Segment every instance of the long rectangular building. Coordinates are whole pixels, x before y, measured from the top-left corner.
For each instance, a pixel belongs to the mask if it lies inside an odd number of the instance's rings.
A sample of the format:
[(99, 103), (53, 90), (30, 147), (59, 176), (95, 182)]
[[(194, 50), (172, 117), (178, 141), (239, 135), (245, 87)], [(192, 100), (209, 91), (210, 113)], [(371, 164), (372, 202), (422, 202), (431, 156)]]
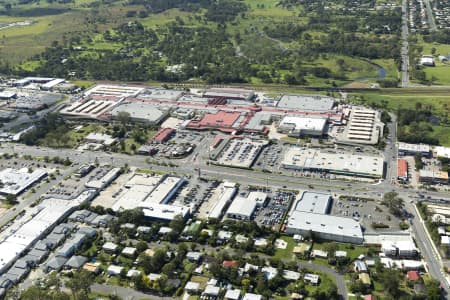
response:
[(399, 180), (406, 181), (408, 180), (408, 165), (407, 161), (403, 159), (399, 159), (397, 165), (397, 177)]
[(383, 176), (384, 166), (384, 160), (382, 156), (360, 154), (328, 152), (318, 149), (310, 149), (294, 147), (287, 150), (281, 164), (284, 168), (289, 169), (311, 171), (328, 172), (334, 174), (372, 178), (380, 178)]
[(299, 234), (305, 236), (307, 236), (312, 233), (315, 237), (320, 239), (359, 244), (363, 244), (363, 235), (360, 224), (353, 219), (320, 214), (294, 210), (291, 212), (287, 221), (285, 233), (290, 235)]

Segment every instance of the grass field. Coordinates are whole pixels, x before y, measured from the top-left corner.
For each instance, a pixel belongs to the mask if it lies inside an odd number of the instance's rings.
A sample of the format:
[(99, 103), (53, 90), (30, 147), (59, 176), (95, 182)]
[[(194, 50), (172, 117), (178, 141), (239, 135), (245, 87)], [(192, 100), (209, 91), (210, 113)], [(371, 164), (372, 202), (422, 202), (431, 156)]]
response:
[(279, 237), (288, 243), (286, 249), (276, 249), (274, 256), (274, 258), (283, 259), (291, 259), (293, 255), (292, 251), (294, 247), (295, 247), (297, 243), (294, 241), (292, 237), (286, 236)]
[(427, 79), (431, 79), (432, 77), (436, 77), (436, 81), (432, 83), (434, 84), (445, 85), (450, 85), (450, 64), (443, 64), (437, 63), (436, 67), (430, 67), (424, 68), (425, 74), (426, 72), (426, 77)]
[(425, 55), (432, 55), (434, 47), (434, 54), (436, 63), (436, 67), (429, 67), (424, 69), (429, 81), (432, 77), (432, 76), (436, 78), (436, 81), (432, 84), (445, 85), (450, 85), (450, 64), (443, 64), (438, 61), (438, 56), (443, 55), (450, 55), (450, 45), (446, 44), (432, 43), (428, 43), (424, 42), (422, 38), (419, 37), (419, 43), (418, 41), (419, 46), (423, 47), (422, 53)]

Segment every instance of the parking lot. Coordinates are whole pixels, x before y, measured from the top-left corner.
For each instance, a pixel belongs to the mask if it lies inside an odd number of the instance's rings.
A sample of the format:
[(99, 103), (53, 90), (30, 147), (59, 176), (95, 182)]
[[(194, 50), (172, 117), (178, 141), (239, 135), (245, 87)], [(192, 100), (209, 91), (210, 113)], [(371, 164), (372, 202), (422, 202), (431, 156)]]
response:
[[(360, 222), (367, 232), (390, 231), (396, 231), (400, 230), (399, 224), (401, 220), (389, 213), (388, 208), (376, 202), (355, 197), (354, 199), (350, 200), (336, 199), (332, 209), (332, 214), (338, 216), (352, 218)], [(372, 225), (373, 223), (386, 225), (389, 227), (375, 229)]]
[(279, 190), (272, 193), (274, 194), (269, 194), (269, 201), (264, 207), (258, 208), (255, 214), (255, 221), (260, 225), (275, 227), (277, 229), (282, 224), (284, 217), (287, 213), (295, 196), (293, 193), (285, 191)]
[(256, 164), (257, 168), (259, 168), (263, 170), (269, 170), (273, 169), (277, 167), (282, 157), (283, 147), (279, 144), (272, 144), (263, 149)]
[(236, 140), (232, 140), (226, 145), (222, 151), (221, 155), (218, 160), (218, 164), (237, 167), (250, 168), (260, 153), (262, 148), (266, 143), (261, 141), (241, 140), (237, 139)]

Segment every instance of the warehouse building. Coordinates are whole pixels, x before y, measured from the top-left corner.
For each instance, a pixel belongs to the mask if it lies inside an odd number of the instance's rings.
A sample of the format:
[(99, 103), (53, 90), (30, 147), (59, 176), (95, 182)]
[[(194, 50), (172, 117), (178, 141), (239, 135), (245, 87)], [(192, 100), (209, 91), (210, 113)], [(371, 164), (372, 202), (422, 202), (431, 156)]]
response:
[(363, 107), (352, 107), (347, 113), (348, 122), (342, 133), (337, 136), (337, 143), (346, 143), (350, 144), (354, 143), (361, 144), (377, 144), (383, 133), (384, 124), (381, 121), (381, 112)]
[(123, 191), (117, 195), (118, 200), (113, 203), (111, 208), (115, 211), (120, 211), (138, 208), (142, 208), (145, 216), (150, 219), (169, 221), (173, 219), (177, 215), (188, 216), (190, 212), (190, 208), (185, 206), (177, 205), (173, 205), (168, 203), (186, 181), (183, 177), (168, 176), (154, 175), (135, 173), (124, 186)]
[(139, 99), (152, 99), (162, 101), (176, 101), (185, 94), (183, 90), (165, 89), (160, 88), (156, 88), (154, 89), (148, 89), (144, 91), (145, 92), (139, 94)]
[(319, 137), (324, 135), (327, 119), (323, 118), (300, 117), (294, 116), (285, 116), (281, 121), (278, 128), (278, 132), (287, 134), (292, 137), (315, 136)]
[(209, 88), (208, 90), (207, 88), (203, 94), (203, 97), (210, 98), (220, 98), (231, 99), (249, 101), (253, 99), (255, 95), (254, 91), (245, 89), (235, 88)]
[(330, 194), (310, 192), (304, 191), (300, 196), (295, 206), (294, 205), (296, 211), (300, 211), (313, 213), (320, 214), (328, 214), (331, 208), (332, 198)]
[(216, 219), (220, 219), (222, 216), (225, 208), (227, 204), (231, 202), (237, 191), (236, 184), (229, 182), (222, 182), (219, 186), (214, 192), (209, 200), (213, 205), (209, 212), (207, 216), (208, 219), (212, 218)]
[(145, 89), (141, 87), (126, 85), (111, 85), (99, 84), (88, 90), (83, 93), (87, 96), (95, 95), (100, 96), (128, 97), (135, 97)]
[[(7, 229), (1, 233), (0, 252), (0, 275), (6, 272), (20, 256), (32, 247), (40, 239), (48, 234), (55, 225), (65, 218), (80, 204), (90, 200), (96, 195), (96, 192), (87, 190), (80, 194), (77, 198), (69, 200), (51, 198), (43, 200), (39, 205), (35, 207), (22, 218), (16, 221)], [(43, 244), (43, 250), (47, 250), (47, 246)]]
[(296, 147), (292, 147), (286, 151), (284, 158), (281, 164), (284, 168), (288, 169), (323, 172), (341, 175), (366, 177), (369, 178), (380, 178), (383, 176), (384, 166), (384, 160), (382, 156), (361, 154), (345, 153), (327, 152), (320, 149), (309, 149)]
[(436, 146), (434, 149), (435, 156), (438, 157), (446, 158), (450, 158), (450, 147)]
[(411, 155), (413, 156), (419, 154), (422, 156), (426, 157), (430, 157), (431, 155), (431, 148), (429, 145), (423, 144), (412, 144), (400, 142), (398, 144), (398, 155), (401, 156), (407, 156)]
[(392, 242), (394, 241), (383, 241), (381, 244), (381, 250), (386, 256), (397, 257), (413, 257), (417, 256), (419, 252), (412, 239), (410, 240)]
[(113, 119), (117, 119), (120, 112), (125, 112), (129, 113), (131, 121), (140, 122), (152, 125), (157, 125), (161, 123), (166, 119), (169, 114), (169, 110), (159, 107), (157, 107), (151, 104), (146, 103), (134, 102), (128, 103), (123, 103), (113, 108), (111, 112)]
[(82, 119), (99, 119), (111, 110), (115, 106), (121, 101), (119, 98), (109, 97), (98, 97), (94, 99), (90, 98), (86, 100), (77, 101), (68, 106), (64, 108), (60, 111), (61, 114), (67, 117)]
[(285, 233), (290, 235), (299, 234), (303, 236), (308, 236), (312, 233), (314, 237), (319, 239), (358, 244), (363, 244), (363, 235), (360, 224), (353, 219), (333, 216), (293, 210), (289, 215), (286, 225)]
[(306, 111), (332, 111), (335, 101), (335, 99), (331, 97), (319, 95), (283, 95), (277, 103), (277, 107), (281, 109), (297, 110)]
[(253, 216), (255, 210), (257, 206), (257, 201), (254, 199), (240, 196), (236, 196), (227, 211), (226, 215), (229, 219), (230, 218), (247, 221), (251, 220)]
[(267, 200), (268, 196), (266, 193), (261, 192), (257, 192), (251, 191), (246, 197), (242, 196), (236, 196), (226, 212), (226, 217), (241, 220), (248, 221), (252, 219), (255, 211), (257, 207), (261, 207), (264, 206)]
[(8, 168), (0, 171), (0, 182), (2, 183), (2, 187), (0, 189), (0, 195), (5, 196), (9, 194), (16, 196), (20, 194), (28, 188), (33, 185), (37, 183), (45, 177), (47, 176), (47, 172), (41, 169), (36, 169), (30, 173), (28, 169), (29, 168), (17, 169)]

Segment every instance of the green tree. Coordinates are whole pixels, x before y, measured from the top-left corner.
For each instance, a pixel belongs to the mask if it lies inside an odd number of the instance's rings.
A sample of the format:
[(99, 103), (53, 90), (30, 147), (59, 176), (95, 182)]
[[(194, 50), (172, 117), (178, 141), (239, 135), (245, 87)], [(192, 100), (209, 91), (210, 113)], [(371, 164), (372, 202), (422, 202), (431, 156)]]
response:
[(185, 225), (185, 219), (181, 216), (183, 215), (176, 215), (171, 221), (169, 225), (170, 228), (177, 233), (180, 233), (183, 229)]
[(389, 193), (385, 193), (383, 199), (382, 204), (387, 206), (389, 210), (389, 212), (396, 216), (401, 216), (402, 214), (403, 209), (404, 205), (404, 200), (398, 196), (398, 193), (394, 192), (387, 192)]
[(429, 300), (438, 300), (442, 299), (441, 294), (440, 283), (439, 281), (434, 279), (430, 279), (425, 282), (426, 289), (427, 293), (427, 295), (426, 299)]
[(123, 111), (119, 111), (117, 115), (117, 119), (120, 123), (123, 126), (121, 127), (126, 127), (130, 120), (130, 113)]
[(388, 269), (390, 270), (385, 270), (380, 274), (379, 275), (379, 279), (381, 283), (384, 287), (384, 289), (391, 297), (395, 298), (399, 296), (401, 292), (400, 289), (400, 284), (402, 276), (401, 272), (399, 270), (393, 269)]
[(88, 272), (83, 270), (78, 272), (73, 273), (73, 277), (66, 282), (66, 286), (70, 289), (73, 299), (78, 300), (88, 300), (89, 298), (90, 288), (93, 280), (92, 275)]

